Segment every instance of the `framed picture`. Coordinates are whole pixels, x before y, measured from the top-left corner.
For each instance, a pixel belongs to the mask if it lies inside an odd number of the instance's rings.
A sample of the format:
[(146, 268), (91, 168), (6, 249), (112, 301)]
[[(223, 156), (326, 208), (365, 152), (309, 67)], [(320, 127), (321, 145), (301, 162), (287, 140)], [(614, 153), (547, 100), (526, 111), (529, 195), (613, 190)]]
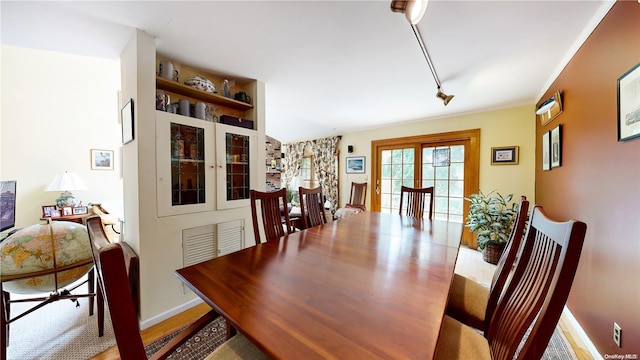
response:
[(80, 215), (87, 214), (88, 212), (88, 207), (84, 206), (80, 206), (82, 207), (74, 207), (73, 210), (73, 215)]
[(51, 215), (49, 216), (52, 218), (57, 218), (61, 217), (61, 210), (56, 208), (55, 209), (51, 209), (50, 212)]
[(52, 211), (56, 210), (56, 205), (45, 205), (47, 206), (42, 206), (42, 217), (44, 218), (53, 216), (52, 215)]
[(551, 168), (560, 167), (562, 158), (562, 131), (561, 125), (557, 125), (551, 132), (551, 140), (550, 138), (551, 144)]
[(91, 170), (114, 170), (113, 160), (114, 152), (113, 150), (109, 150), (91, 149)]
[(640, 62), (634, 66), (617, 80), (618, 132), (618, 141), (626, 141), (635, 138), (640, 137)]
[(542, 103), (536, 108), (536, 115), (539, 120), (540, 118), (541, 125), (543, 126), (547, 124), (561, 114), (563, 110), (561, 95), (559, 91), (555, 91), (557, 92), (550, 98), (546, 100)]
[(346, 173), (358, 173), (362, 174), (365, 173), (365, 159), (364, 155), (359, 157), (347, 157), (346, 160)]
[(519, 160), (519, 146), (507, 146), (503, 147), (491, 147), (491, 165), (514, 165), (518, 164)]
[(130, 99), (121, 110), (122, 130), (122, 143), (126, 144), (134, 140), (134, 106), (133, 99)]
[(542, 169), (543, 171), (547, 171), (551, 169), (550, 148), (550, 141), (551, 133), (552, 132), (548, 131), (542, 135)]
[(62, 216), (72, 216), (73, 214), (73, 207), (69, 206), (63, 206), (62, 209)]

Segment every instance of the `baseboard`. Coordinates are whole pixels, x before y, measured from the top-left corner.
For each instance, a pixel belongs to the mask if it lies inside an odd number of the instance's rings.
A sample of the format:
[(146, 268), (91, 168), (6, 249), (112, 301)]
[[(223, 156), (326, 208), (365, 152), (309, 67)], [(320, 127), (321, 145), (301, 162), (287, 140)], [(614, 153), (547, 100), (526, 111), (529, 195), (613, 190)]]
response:
[(140, 329), (144, 330), (159, 323), (185, 311), (193, 307), (198, 305), (203, 302), (200, 298), (195, 298), (177, 307), (171, 309), (165, 312), (148, 319), (140, 322)]
[(581, 342), (592, 357), (594, 359), (603, 359), (602, 355), (598, 351), (585, 332), (582, 328), (577, 320), (565, 305), (562, 316), (566, 321), (564, 322), (568, 328), (566, 329), (571, 335), (577, 341)]

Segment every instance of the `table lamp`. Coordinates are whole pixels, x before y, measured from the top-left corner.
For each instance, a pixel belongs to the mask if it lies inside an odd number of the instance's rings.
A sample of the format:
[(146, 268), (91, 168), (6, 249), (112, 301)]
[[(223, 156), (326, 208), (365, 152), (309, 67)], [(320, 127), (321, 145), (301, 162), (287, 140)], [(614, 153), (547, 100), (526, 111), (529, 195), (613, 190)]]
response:
[(64, 172), (65, 173), (57, 174), (45, 189), (45, 191), (62, 191), (61, 196), (55, 200), (58, 207), (69, 206), (76, 206), (77, 202), (71, 191), (80, 190), (86, 190), (86, 185), (76, 173)]

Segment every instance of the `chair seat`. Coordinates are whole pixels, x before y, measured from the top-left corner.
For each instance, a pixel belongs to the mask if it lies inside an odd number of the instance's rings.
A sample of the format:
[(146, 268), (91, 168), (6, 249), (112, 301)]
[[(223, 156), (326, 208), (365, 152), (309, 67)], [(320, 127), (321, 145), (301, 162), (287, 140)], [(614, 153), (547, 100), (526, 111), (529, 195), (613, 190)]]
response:
[(490, 293), (488, 288), (466, 277), (454, 273), (446, 314), (463, 323), (478, 329), (483, 329), (485, 320), (486, 309)]
[(491, 352), (488, 341), (476, 330), (463, 324), (449, 316), (445, 316), (443, 322), (438, 339), (435, 360), (453, 360), (457, 359), (464, 360), (491, 360)]
[(256, 360), (263, 359), (270, 359), (250, 342), (246, 337), (239, 333), (238, 333), (232, 337), (213, 351), (213, 352), (206, 357), (205, 360), (232, 360), (239, 359), (237, 360), (246, 359)]

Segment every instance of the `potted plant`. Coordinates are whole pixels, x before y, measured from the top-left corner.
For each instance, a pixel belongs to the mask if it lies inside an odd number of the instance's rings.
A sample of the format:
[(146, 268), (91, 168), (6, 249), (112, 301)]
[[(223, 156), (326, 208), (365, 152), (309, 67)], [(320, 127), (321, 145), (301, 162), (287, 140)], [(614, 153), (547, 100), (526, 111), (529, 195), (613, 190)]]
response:
[(509, 204), (513, 197), (512, 193), (504, 197), (495, 190), (485, 195), (480, 191), (464, 199), (471, 202), (465, 226), (476, 235), (478, 246), (483, 252), (483, 259), (488, 262), (493, 264), (497, 263), (509, 239), (512, 226), (516, 216), (518, 204), (516, 203)]

